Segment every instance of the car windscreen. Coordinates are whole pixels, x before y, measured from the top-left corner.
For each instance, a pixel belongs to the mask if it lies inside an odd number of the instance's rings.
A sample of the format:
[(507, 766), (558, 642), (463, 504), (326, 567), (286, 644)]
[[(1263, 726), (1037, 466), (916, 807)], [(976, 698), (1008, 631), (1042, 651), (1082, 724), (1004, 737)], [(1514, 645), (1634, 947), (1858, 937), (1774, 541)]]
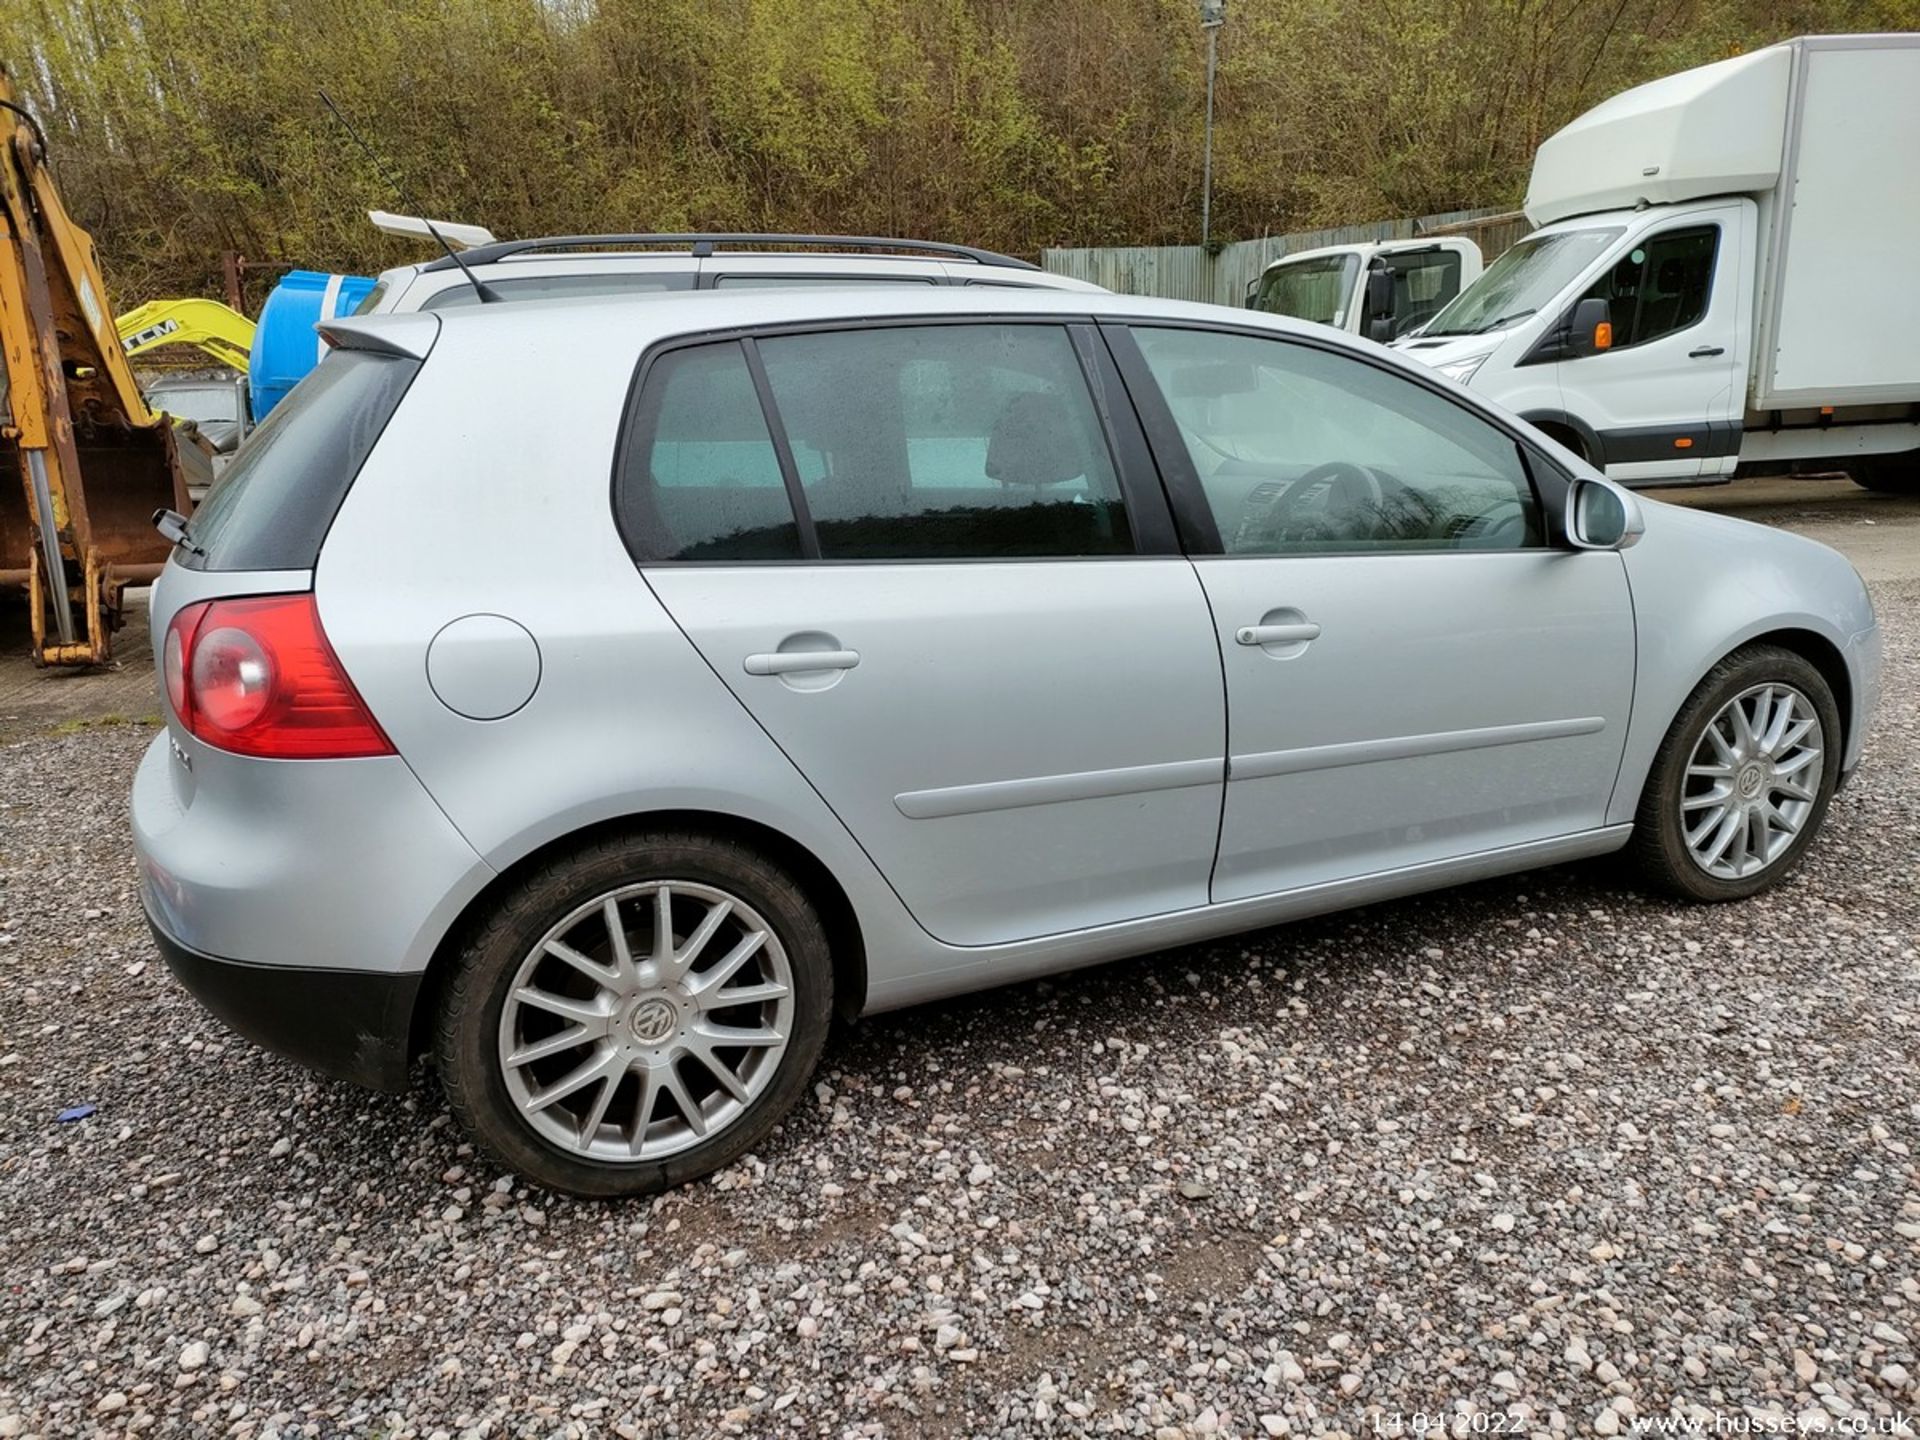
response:
[[(604, 296), (692, 289), (694, 276), (691, 270), (683, 273), (662, 271), (589, 273), (496, 278), (492, 273), (481, 276), (488, 289), (504, 300), (526, 300)], [(420, 307), (425, 310), (441, 310), (481, 304), (475, 288), (463, 282), (432, 294)]]
[(219, 571), (312, 568), (335, 513), (420, 366), (416, 359), (375, 352), (335, 349), (305, 377), (240, 447), (234, 459), (190, 520), (190, 537), (202, 554), (183, 546), (175, 552), (178, 562), (191, 568)]
[(1620, 227), (1601, 227), (1530, 236), (1507, 251), (1433, 319), (1421, 334), (1431, 336), (1486, 333), (1537, 313), (1592, 264), (1611, 243), (1623, 233)]

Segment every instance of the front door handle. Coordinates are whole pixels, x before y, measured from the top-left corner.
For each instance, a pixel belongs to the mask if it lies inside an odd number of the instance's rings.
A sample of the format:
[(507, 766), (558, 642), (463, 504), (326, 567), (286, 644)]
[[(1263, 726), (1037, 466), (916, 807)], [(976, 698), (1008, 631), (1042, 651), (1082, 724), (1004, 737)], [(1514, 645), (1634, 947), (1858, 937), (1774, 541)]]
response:
[(1689, 351), (1689, 358), (1709, 358), (1721, 356), (1725, 353), (1724, 347), (1714, 346), (1702, 346)]
[(850, 670), (859, 664), (859, 653), (851, 650), (807, 650), (750, 654), (744, 660), (745, 673), (757, 676), (776, 676), (811, 671)]
[(1312, 622), (1241, 626), (1235, 633), (1236, 642), (1241, 645), (1254, 647), (1275, 644), (1306, 643), (1318, 638), (1322, 627)]

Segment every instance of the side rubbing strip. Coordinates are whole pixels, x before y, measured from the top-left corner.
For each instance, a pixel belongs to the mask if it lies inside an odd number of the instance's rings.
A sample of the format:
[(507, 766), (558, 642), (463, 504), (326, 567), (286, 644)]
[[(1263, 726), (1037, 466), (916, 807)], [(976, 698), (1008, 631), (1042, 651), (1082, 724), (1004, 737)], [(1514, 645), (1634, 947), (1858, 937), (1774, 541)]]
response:
[(901, 793), (893, 800), (900, 813), (911, 819), (932, 819), (1073, 801), (1219, 784), (1224, 776), (1222, 760), (1214, 758), (1002, 781)]
[(1230, 761), (1229, 780), (1238, 781), (1518, 744), (1598, 733), (1606, 727), (1604, 717), (1583, 717), (1370, 740), (1235, 756)]

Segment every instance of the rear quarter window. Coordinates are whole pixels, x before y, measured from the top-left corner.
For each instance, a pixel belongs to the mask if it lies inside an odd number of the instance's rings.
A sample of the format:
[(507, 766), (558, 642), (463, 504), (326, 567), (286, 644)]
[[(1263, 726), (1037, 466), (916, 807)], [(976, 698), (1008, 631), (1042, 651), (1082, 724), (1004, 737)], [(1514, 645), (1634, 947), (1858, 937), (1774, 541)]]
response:
[(353, 482), (420, 367), (418, 360), (382, 353), (337, 349), (306, 377), (247, 440), (191, 519), (189, 533), (204, 555), (178, 549), (175, 559), (190, 568), (214, 571), (308, 569), (315, 565), (325, 534)]

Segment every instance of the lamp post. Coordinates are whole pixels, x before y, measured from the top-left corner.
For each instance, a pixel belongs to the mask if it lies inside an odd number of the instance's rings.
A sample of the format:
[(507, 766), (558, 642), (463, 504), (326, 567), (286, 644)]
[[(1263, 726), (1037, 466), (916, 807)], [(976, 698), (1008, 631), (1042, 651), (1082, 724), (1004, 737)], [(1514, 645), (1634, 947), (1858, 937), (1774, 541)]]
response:
[(1205, 119), (1203, 150), (1202, 246), (1206, 248), (1210, 243), (1210, 224), (1213, 119), (1218, 34), (1225, 21), (1226, 0), (1199, 0), (1201, 23), (1207, 39)]

